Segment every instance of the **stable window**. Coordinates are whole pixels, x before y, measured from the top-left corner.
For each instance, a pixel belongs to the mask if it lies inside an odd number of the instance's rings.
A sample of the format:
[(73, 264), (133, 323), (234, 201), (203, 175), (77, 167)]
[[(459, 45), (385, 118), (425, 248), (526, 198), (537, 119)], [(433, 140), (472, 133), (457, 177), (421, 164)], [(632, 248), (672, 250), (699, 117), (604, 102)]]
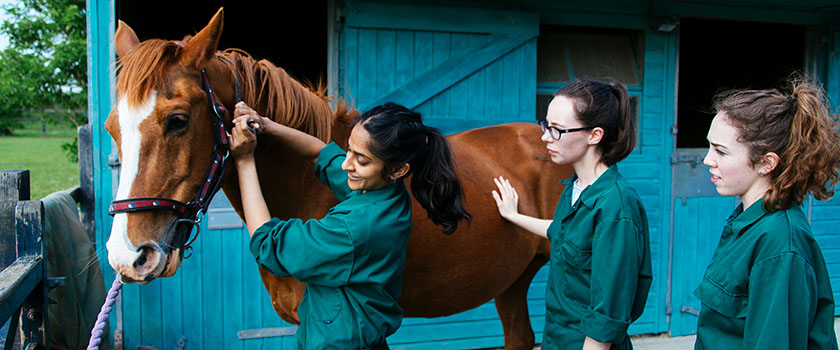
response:
[(579, 28), (543, 26), (538, 40), (537, 57), (537, 120), (543, 119), (554, 93), (560, 88), (573, 81), (589, 79), (607, 82), (616, 81), (625, 84), (630, 92), (631, 102), (637, 109), (643, 77), (643, 46), (644, 35), (642, 31), (589, 28)]

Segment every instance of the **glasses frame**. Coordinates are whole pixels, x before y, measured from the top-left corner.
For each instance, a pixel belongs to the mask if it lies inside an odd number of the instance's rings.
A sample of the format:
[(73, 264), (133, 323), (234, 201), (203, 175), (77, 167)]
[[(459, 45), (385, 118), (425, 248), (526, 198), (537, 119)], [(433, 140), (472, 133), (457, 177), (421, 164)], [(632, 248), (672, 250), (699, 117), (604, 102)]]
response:
[[(555, 140), (560, 140), (563, 134), (568, 133), (574, 132), (594, 129), (594, 127), (586, 127), (566, 129), (561, 129), (547, 124), (548, 121), (542, 120), (537, 123), (540, 125), (543, 134), (548, 130), (551, 137)], [(558, 135), (555, 137), (554, 132)]]

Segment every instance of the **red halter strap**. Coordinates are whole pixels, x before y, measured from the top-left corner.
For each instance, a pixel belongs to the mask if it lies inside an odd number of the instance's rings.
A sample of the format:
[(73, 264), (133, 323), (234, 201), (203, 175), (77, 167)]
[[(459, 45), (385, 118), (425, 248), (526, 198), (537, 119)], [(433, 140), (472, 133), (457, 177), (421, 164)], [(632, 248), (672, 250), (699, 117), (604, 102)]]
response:
[[(225, 114), (225, 108), (217, 101), (205, 69), (201, 68), (201, 73), (203, 87), (207, 95), (210, 106), (213, 111), (213, 126), (215, 141), (212, 160), (208, 168), (205, 179), (195, 197), (192, 201), (185, 203), (173, 199), (152, 197), (146, 198), (132, 198), (112, 201), (109, 210), (109, 215), (149, 210), (170, 210), (175, 212), (182, 221), (190, 223), (197, 227), (214, 196), (222, 186), (222, 179), (230, 152), (228, 135), (224, 126)], [(241, 97), (238, 74), (233, 68), (236, 79), (236, 90), (237, 100)], [(183, 245), (188, 247), (195, 238), (189, 242)]]

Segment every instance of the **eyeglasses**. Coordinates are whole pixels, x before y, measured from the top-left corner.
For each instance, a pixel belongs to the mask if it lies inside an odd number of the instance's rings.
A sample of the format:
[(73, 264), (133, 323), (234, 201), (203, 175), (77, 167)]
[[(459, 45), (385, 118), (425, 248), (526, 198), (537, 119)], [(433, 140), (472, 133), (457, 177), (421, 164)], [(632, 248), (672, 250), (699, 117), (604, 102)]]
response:
[(567, 129), (561, 129), (553, 126), (549, 126), (545, 120), (541, 120), (543, 121), (539, 121), (539, 124), (543, 133), (545, 133), (547, 129), (551, 137), (555, 140), (559, 140), (563, 134), (567, 133), (580, 131), (594, 129), (591, 127), (586, 127)]

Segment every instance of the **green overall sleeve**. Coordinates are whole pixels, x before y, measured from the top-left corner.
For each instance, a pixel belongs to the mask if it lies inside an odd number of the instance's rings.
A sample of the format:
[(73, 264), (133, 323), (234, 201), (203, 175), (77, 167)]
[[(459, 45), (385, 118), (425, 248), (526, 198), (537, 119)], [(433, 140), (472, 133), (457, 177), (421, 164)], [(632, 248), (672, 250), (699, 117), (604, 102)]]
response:
[[(775, 348), (804, 349), (808, 348), (808, 337), (811, 321), (816, 305), (811, 305), (812, 301), (817, 301), (817, 281), (813, 270), (799, 254), (789, 252), (762, 260), (754, 265), (749, 275), (749, 300), (744, 333), (744, 347), (754, 349), (771, 349)], [(827, 339), (818, 343), (828, 343)]]
[(597, 224), (593, 236), (589, 311), (582, 316), (580, 327), (583, 334), (595, 340), (603, 342), (618, 343), (622, 341), (631, 322), (631, 313), (636, 294), (640, 268), (644, 254), (644, 242), (635, 223), (628, 217), (603, 221)]
[(348, 179), (347, 172), (342, 169), (342, 164), (346, 157), (346, 152), (341, 149), (336, 143), (332, 142), (320, 150), (319, 155), (314, 167), (314, 171), (319, 180), (330, 188), (336, 197), (341, 201), (345, 200), (347, 196), (351, 191), (348, 184)]
[(274, 218), (256, 230), (250, 241), (250, 249), (260, 267), (278, 276), (291, 276), (304, 283), (312, 283), (329, 287), (337, 287), (347, 284), (355, 261), (355, 246), (346, 226), (343, 214), (331, 212), (321, 220), (312, 219), (305, 221), (294, 219), (284, 221)]

